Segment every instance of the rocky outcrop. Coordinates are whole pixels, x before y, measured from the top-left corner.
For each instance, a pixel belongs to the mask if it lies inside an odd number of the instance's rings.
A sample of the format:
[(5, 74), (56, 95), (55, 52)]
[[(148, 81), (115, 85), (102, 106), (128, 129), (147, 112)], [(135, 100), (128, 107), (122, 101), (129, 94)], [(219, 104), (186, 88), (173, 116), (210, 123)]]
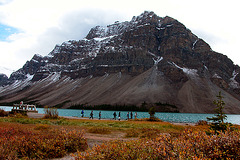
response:
[[(97, 26), (91, 29), (86, 37), (81, 40), (72, 40), (56, 46), (49, 55), (44, 57), (36, 55), (20, 69), (12, 74), (8, 82), (9, 86), (3, 87), (0, 92), (0, 102), (8, 102), (26, 99), (31, 102), (36, 102), (43, 105), (56, 105), (62, 103), (67, 107), (74, 104), (81, 104), (85, 103), (94, 104), (114, 104), (123, 103), (139, 105), (144, 102), (153, 103), (169, 104), (177, 107), (180, 112), (211, 112), (211, 105), (214, 98), (218, 91), (222, 91), (226, 97), (229, 107), (225, 110), (230, 113), (240, 112), (239, 104), (240, 96), (240, 68), (231, 61), (227, 56), (213, 51), (207, 43), (195, 35), (181, 23), (170, 17), (159, 17), (153, 12), (145, 12), (138, 16), (133, 17), (131, 21), (119, 22), (106, 26)], [(234, 108), (231, 112), (229, 108)]]
[(0, 86), (5, 86), (8, 82), (8, 77), (4, 74), (0, 74)]

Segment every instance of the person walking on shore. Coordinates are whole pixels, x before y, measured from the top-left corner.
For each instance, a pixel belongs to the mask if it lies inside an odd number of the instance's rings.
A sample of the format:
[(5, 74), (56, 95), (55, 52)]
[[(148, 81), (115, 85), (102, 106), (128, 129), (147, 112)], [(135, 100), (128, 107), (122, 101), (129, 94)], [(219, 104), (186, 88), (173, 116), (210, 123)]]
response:
[(84, 108), (81, 112), (82, 116), (83, 118), (84, 116)]
[(114, 119), (115, 120), (116, 120), (116, 116), (117, 116), (116, 112), (113, 113)]
[(89, 120), (90, 119), (93, 119), (93, 111), (91, 111), (90, 116)]
[(121, 113), (119, 111), (119, 117), (118, 119), (120, 122), (121, 118)]
[(129, 111), (127, 114), (127, 120), (129, 120)]
[(99, 113), (99, 121), (101, 118), (101, 110)]
[(137, 119), (137, 112), (135, 112), (135, 119)]
[(130, 116), (132, 120), (133, 118), (133, 113), (131, 111)]

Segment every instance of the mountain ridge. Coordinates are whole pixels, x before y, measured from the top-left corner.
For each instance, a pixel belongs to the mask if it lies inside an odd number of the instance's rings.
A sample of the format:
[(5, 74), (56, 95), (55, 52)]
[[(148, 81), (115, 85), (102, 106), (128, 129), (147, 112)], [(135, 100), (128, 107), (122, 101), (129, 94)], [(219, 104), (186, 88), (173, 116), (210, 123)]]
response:
[(2, 74), (3, 76), (3, 74), (7, 76), (8, 77), (10, 77), (11, 73), (15, 71), (13, 70), (12, 69), (1, 66), (0, 67), (0, 74)]
[(179, 112), (204, 113), (213, 113), (212, 101), (220, 90), (226, 98), (226, 113), (239, 113), (240, 87), (239, 88), (240, 76), (240, 68), (231, 61), (227, 56), (213, 51), (207, 43), (195, 35), (181, 23), (170, 17), (159, 17), (153, 12), (146, 11), (138, 16), (134, 16), (131, 21), (119, 22), (106, 26), (97, 26), (91, 29), (85, 38), (81, 40), (71, 40), (55, 46), (48, 56), (34, 55), (32, 59), (25, 64), (22, 68), (12, 74), (7, 85), (1, 87), (0, 96), (0, 103), (18, 101), (25, 99), (29, 102), (34, 102), (43, 105), (48, 105), (52, 106), (64, 103), (63, 107), (68, 107), (75, 104), (132, 104), (140, 106), (143, 102), (154, 103), (158, 102), (172, 104), (178, 107)]

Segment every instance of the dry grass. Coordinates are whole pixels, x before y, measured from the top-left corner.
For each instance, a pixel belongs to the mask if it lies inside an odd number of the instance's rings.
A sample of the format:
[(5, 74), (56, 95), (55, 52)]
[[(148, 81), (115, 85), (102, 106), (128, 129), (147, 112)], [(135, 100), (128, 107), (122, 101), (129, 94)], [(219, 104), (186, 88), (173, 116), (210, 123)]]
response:
[(123, 160), (140, 159), (138, 160), (151, 159), (240, 159), (240, 132), (238, 131), (222, 133), (218, 135), (213, 134), (209, 135), (202, 131), (194, 131), (191, 129), (187, 129), (181, 134), (177, 137), (174, 137), (169, 134), (165, 133), (160, 134), (155, 138), (150, 139), (148, 138), (142, 138), (135, 140), (125, 141), (127, 142), (119, 141), (114, 141), (103, 144), (95, 147), (84, 152), (78, 152), (75, 156), (76, 159), (88, 159), (111, 160), (109, 159)]
[(109, 128), (105, 127), (92, 127), (88, 129), (89, 134), (90, 133), (101, 134), (110, 134), (111, 132), (111, 130)]
[[(235, 125), (236, 131), (216, 136), (209, 131), (209, 126), (205, 124), (194, 126), (173, 125), (173, 124), (165, 122), (133, 121), (94, 120), (52, 119), (34, 119), (23, 117), (19, 118), (17, 117), (11, 118), (0, 118), (0, 129), (11, 128), (15, 130), (9, 130), (11, 133), (16, 132), (18, 138), (27, 133), (36, 134), (41, 137), (45, 137), (40, 134), (45, 134), (49, 136), (48, 139), (55, 138), (51, 142), (50, 148), (53, 149), (57, 146), (64, 146), (61, 144), (67, 142), (60, 138), (56, 146), (53, 145), (56, 141), (56, 135), (62, 134), (66, 136), (70, 134), (74, 140), (69, 147), (78, 146), (74, 143), (77, 141), (75, 133), (83, 132), (81, 131), (84, 130), (92, 137), (90, 146), (94, 146), (94, 143), (99, 145), (84, 152), (87, 154), (79, 152), (75, 159), (110, 159), (111, 156), (118, 155), (116, 159), (132, 159), (143, 159), (147, 157), (150, 159), (191, 159), (198, 158), (202, 159), (213, 158), (239, 158), (238, 152), (240, 152), (236, 146), (240, 146), (239, 139), (240, 139), (239, 132), (240, 126)], [(17, 139), (14, 134), (10, 134), (8, 142), (0, 140), (0, 152), (5, 152), (0, 154), (4, 155), (7, 160), (6, 155), (10, 156), (19, 155), (16, 145), (24, 144), (21, 140)], [(34, 142), (24, 137), (29, 143), (23, 142), (27, 146), (34, 146), (34, 144), (38, 144), (42, 146), (47, 143), (40, 139), (40, 142)], [(54, 153), (60, 157), (65, 155), (68, 151), (61, 149), (64, 152), (54, 151)], [(113, 137), (121, 141), (111, 142), (101, 145), (104, 141), (113, 139)], [(37, 156), (48, 155), (52, 154), (48, 151), (44, 153), (37, 152)], [(6, 150), (4, 146), (15, 147), (8, 150)], [(121, 134), (121, 136), (117, 138), (116, 133)], [(31, 148), (32, 150), (41, 148), (39, 145), (38, 148)], [(22, 157), (30, 157), (29, 155), (25, 155)], [(6, 131), (1, 130), (1, 134)], [(206, 131), (211, 134), (210, 135), (206, 134)], [(74, 148), (69, 149), (74, 152)], [(73, 130), (75, 134), (71, 134)], [(83, 147), (82, 149), (87, 149)], [(15, 152), (10, 152), (11, 150)]]
[(83, 136), (83, 132), (78, 130), (73, 130), (69, 131), (62, 128), (57, 128), (53, 127), (53, 128), (47, 125), (40, 125), (24, 124), (26, 125), (21, 124), (0, 122), (0, 159), (32, 159), (55, 158), (62, 157), (69, 153), (75, 152), (78, 150), (84, 150), (87, 148), (87, 144), (86, 140)]

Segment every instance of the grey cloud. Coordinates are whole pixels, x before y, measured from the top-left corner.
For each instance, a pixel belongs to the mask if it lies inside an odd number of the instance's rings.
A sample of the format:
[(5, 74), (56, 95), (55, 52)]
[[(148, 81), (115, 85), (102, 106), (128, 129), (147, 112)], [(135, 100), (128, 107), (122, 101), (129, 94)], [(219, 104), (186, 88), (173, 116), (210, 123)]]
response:
[(213, 34), (204, 30), (196, 29), (192, 29), (192, 32), (200, 38), (207, 42), (211, 46), (218, 43), (218, 44), (221, 43), (227, 43), (227, 40), (222, 37), (218, 36), (215, 34)]
[(115, 11), (110, 10), (92, 9), (82, 9), (84, 10), (74, 11), (70, 12), (66, 14), (60, 19), (59, 26), (57, 27), (50, 28), (40, 36), (38, 38), (38, 44), (34, 46), (35, 50), (39, 52), (37, 54), (46, 55), (53, 49), (56, 44), (60, 44), (65, 41), (72, 40), (79, 40), (84, 38), (92, 27), (94, 27), (98, 25), (106, 25), (114, 23), (116, 21), (123, 21), (125, 17), (122, 13), (119, 13)]
[(123, 18), (123, 16), (115, 11), (110, 10), (92, 9), (83, 9), (85, 10), (78, 11), (74, 11), (64, 16), (61, 21), (60, 24), (61, 29), (65, 32), (66, 36), (70, 38), (84, 38), (90, 29), (98, 25), (106, 25), (111, 24), (118, 20), (120, 20), (120, 22)]

